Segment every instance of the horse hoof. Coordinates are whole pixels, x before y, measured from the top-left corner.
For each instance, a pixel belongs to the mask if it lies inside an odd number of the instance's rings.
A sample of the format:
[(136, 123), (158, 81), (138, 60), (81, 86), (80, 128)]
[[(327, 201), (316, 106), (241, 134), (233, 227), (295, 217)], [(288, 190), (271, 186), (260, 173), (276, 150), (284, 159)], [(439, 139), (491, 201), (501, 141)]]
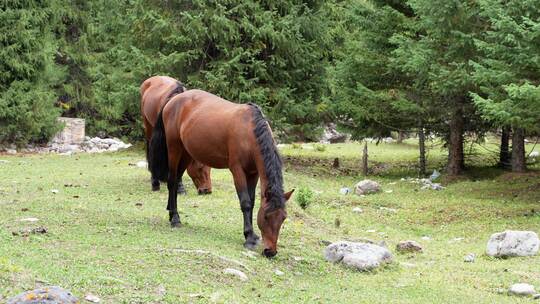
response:
[(171, 222), (171, 228), (177, 228), (181, 227), (181, 223), (179, 222)]
[(249, 250), (255, 250), (255, 249), (257, 246), (258, 242), (248, 241), (250, 242), (246, 241), (244, 244), (244, 247)]
[(158, 184), (157, 186), (153, 185), (152, 187), (152, 191), (159, 191), (160, 190), (160, 186)]
[(260, 241), (259, 237), (255, 235), (255, 236), (245, 241), (244, 246), (246, 248), (250, 250), (254, 250), (260, 242)]

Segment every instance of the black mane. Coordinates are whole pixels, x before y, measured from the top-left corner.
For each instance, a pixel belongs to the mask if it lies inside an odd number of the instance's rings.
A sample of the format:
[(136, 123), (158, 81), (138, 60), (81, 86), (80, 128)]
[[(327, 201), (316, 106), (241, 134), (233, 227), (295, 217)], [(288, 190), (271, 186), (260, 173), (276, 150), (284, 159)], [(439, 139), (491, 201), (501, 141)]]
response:
[(268, 181), (268, 186), (265, 194), (269, 205), (267, 212), (285, 207), (285, 201), (283, 187), (282, 165), (282, 161), (274, 141), (266, 119), (261, 110), (256, 104), (249, 103), (252, 109), (254, 128), (254, 133), (263, 159), (266, 177)]
[(176, 81), (176, 85), (174, 89), (171, 91), (167, 97), (167, 102), (173, 97), (178, 94), (182, 93), (182, 92), (186, 91), (186, 88), (182, 82)]

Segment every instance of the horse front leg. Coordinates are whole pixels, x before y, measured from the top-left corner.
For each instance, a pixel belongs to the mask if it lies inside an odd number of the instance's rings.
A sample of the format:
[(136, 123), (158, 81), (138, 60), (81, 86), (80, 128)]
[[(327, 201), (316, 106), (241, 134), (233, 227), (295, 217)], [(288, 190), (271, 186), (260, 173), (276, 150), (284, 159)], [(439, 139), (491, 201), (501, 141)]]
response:
[(235, 169), (231, 169), (233, 176), (237, 193), (240, 203), (241, 210), (243, 214), (243, 233), (245, 238), (244, 247), (250, 249), (254, 249), (258, 243), (259, 237), (254, 233), (253, 228), (252, 222), (253, 212), (253, 206), (247, 181), (246, 175), (242, 169), (239, 168)]

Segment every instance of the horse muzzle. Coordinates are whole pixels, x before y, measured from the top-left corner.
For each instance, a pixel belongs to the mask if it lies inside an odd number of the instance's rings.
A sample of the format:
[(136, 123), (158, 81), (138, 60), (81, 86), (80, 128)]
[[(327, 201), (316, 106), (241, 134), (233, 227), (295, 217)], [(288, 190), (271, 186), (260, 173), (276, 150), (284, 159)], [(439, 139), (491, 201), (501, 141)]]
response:
[(274, 257), (277, 253), (277, 251), (274, 251), (270, 249), (266, 248), (263, 251), (263, 255), (268, 258), (270, 258)]
[(212, 191), (206, 188), (201, 188), (199, 189), (198, 190), (198, 194), (200, 195), (204, 195), (211, 194), (212, 192)]

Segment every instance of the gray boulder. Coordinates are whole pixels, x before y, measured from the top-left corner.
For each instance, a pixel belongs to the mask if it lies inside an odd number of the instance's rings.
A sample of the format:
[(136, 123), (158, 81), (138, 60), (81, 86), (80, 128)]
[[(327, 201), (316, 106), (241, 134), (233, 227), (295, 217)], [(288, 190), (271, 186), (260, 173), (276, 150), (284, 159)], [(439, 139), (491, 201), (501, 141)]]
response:
[(24, 292), (12, 298), (8, 299), (7, 304), (56, 304), (61, 303), (63, 304), (80, 303), (78, 299), (74, 296), (69, 291), (57, 286), (50, 286), (37, 289), (30, 291)]
[(361, 181), (355, 185), (355, 193), (358, 195), (364, 195), (369, 194), (376, 193), (381, 191), (381, 187), (380, 184), (374, 181), (370, 180), (364, 180), (362, 181)]
[(486, 254), (490, 256), (499, 257), (526, 256), (531, 256), (536, 255), (540, 247), (540, 241), (536, 233), (531, 231), (516, 231), (508, 230), (504, 232), (492, 234), (487, 244)]
[(523, 283), (516, 283), (518, 284), (514, 284), (508, 289), (509, 294), (521, 296), (532, 296), (535, 294), (535, 290), (534, 286), (529, 284)]
[(393, 258), (391, 253), (387, 248), (369, 243), (359, 243), (344, 241), (333, 243), (326, 247), (324, 254), (326, 260), (334, 263), (341, 262), (348, 266), (356, 269), (360, 271), (367, 271), (372, 270), (384, 264), (392, 262)]

